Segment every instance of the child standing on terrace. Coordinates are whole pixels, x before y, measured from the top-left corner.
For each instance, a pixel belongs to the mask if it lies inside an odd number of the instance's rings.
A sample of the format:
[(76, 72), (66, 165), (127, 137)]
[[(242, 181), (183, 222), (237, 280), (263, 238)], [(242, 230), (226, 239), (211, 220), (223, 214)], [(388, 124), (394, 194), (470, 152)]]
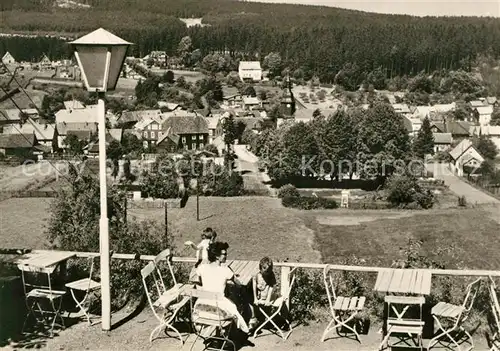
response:
[(215, 242), (217, 234), (212, 228), (208, 227), (203, 232), (201, 235), (202, 239), (198, 245), (196, 245), (191, 241), (186, 241), (184, 244), (196, 250), (196, 257), (197, 261), (195, 265), (195, 268), (199, 266), (202, 263), (208, 263), (208, 248), (211, 243)]
[[(276, 284), (276, 278), (273, 269), (273, 262), (269, 257), (265, 257), (260, 260), (259, 265), (259, 272), (253, 277), (252, 284), (254, 305), (259, 305), (270, 306), (274, 288)], [(250, 324), (251, 329), (257, 325), (258, 321), (256, 317), (253, 305), (251, 309), (252, 317), (249, 324)]]

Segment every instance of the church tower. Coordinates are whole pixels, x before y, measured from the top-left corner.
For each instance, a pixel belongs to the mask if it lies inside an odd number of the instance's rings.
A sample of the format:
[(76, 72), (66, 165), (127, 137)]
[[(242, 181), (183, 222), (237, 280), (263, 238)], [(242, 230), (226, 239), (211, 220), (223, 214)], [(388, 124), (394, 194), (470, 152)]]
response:
[(292, 90), (292, 84), (289, 76), (287, 73), (283, 87), (283, 90), (280, 103), (281, 103), (281, 111), (285, 118), (293, 118), (296, 109), (294, 96)]

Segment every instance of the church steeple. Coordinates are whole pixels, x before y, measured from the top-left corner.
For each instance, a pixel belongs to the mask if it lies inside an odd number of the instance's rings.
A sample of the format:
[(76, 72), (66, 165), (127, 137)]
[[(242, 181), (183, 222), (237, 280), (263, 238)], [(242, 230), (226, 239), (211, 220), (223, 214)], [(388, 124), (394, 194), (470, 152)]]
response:
[(288, 72), (283, 85), (283, 90), (281, 100), (281, 111), (286, 118), (292, 118), (294, 114), (296, 109), (294, 96), (292, 90), (292, 83), (290, 79)]

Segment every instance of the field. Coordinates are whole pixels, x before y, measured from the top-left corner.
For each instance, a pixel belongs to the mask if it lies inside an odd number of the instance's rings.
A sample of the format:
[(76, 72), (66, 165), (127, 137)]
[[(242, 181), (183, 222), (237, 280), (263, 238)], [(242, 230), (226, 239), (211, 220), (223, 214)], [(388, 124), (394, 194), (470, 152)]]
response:
[[(410, 238), (423, 240), (422, 253), (439, 259), (451, 266), (458, 264), (471, 268), (500, 269), (500, 243), (497, 239), (500, 225), (491, 218), (496, 213), (479, 207), (472, 209), (439, 209), (428, 211), (356, 210), (302, 211), (283, 208), (277, 199), (261, 197), (225, 198), (200, 198), (200, 221), (196, 221), (196, 197), (191, 197), (184, 209), (168, 209), (169, 227), (175, 235), (175, 242), (182, 255), (193, 255), (191, 251), (183, 250), (182, 243), (187, 240), (197, 241), (203, 228), (212, 227), (217, 230), (220, 239), (230, 244), (229, 258), (259, 259), (267, 254), (276, 260), (288, 259), (292, 261), (313, 262), (337, 262), (354, 255), (370, 264), (390, 265), (393, 260), (403, 257), (400, 248), (405, 248)], [(44, 246), (41, 234), (48, 213), (49, 199), (10, 199), (0, 203), (1, 223), (0, 236), (5, 245), (12, 247), (20, 246), (38, 248)], [(164, 209), (129, 209), (129, 218), (164, 220)], [(451, 246), (455, 247), (451, 255), (436, 254), (436, 249)]]
[(41, 163), (31, 164), (13, 167), (9, 166), (0, 166), (0, 192), (9, 192), (25, 190), (35, 190), (52, 183), (58, 174), (64, 173), (65, 166), (62, 164), (50, 164), (42, 161)]

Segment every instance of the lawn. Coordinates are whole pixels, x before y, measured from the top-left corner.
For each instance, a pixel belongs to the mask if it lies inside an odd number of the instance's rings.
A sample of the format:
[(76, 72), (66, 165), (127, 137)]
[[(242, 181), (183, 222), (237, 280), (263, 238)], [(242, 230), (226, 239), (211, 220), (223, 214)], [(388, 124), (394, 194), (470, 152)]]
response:
[[(450, 254), (437, 256), (451, 268), (458, 262), (461, 268), (466, 267), (480, 269), (500, 269), (500, 243), (497, 239), (500, 227), (492, 218), (497, 212), (480, 208), (468, 209), (438, 209), (429, 211), (355, 210), (329, 210), (305, 211), (283, 208), (278, 199), (263, 197), (215, 198), (200, 197), (200, 221), (196, 221), (196, 197), (191, 197), (184, 209), (168, 209), (169, 228), (174, 233), (176, 245), (183, 255), (194, 255), (193, 251), (183, 250), (183, 242), (187, 240), (198, 241), (202, 230), (206, 227), (213, 227), (219, 234), (219, 238), (230, 243), (229, 258), (259, 259), (267, 255), (276, 260), (288, 259), (292, 261), (313, 262), (338, 262), (353, 255), (365, 260), (367, 265), (390, 265), (393, 260), (401, 257), (400, 248), (406, 247), (409, 238), (423, 240), (422, 253), (436, 257), (436, 250), (452, 245), (456, 249)], [(48, 216), (49, 199), (11, 199), (0, 202), (0, 236), (5, 247), (43, 247), (44, 222)], [(129, 218), (164, 220), (164, 210), (155, 208), (141, 209), (133, 208), (128, 211)]]

